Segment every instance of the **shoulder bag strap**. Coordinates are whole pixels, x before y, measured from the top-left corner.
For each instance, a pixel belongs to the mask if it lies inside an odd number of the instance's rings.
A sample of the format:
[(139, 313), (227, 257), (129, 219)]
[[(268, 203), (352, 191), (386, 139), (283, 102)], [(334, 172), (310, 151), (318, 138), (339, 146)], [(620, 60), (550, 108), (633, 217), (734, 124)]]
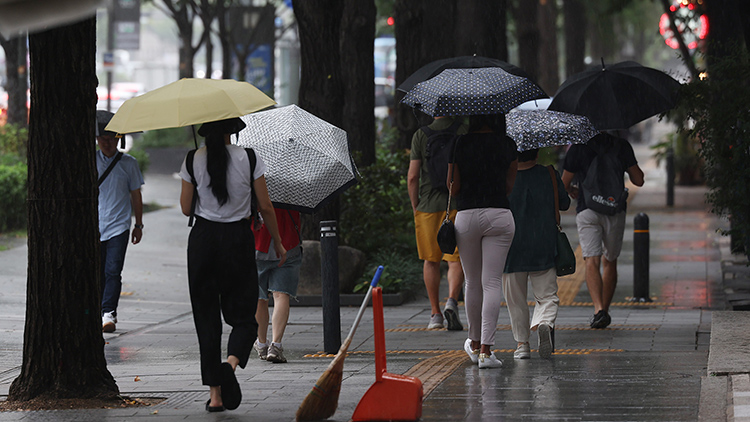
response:
[(113, 169), (114, 167), (121, 158), (123, 155), (123, 153), (118, 151), (118, 152), (113, 160), (102, 175), (99, 177), (98, 182), (98, 186), (100, 186)]
[(559, 230), (560, 228), (561, 230), (560, 223), (559, 203), (557, 177), (556, 179), (555, 171), (552, 165), (548, 165), (548, 169), (552, 180), (554, 195), (556, 222)]
[(451, 201), (452, 195), (452, 187), (454, 178), (453, 171), (456, 165), (455, 160), (455, 155), (456, 149), (460, 136), (454, 139), (454, 144), (453, 151), (450, 158), (449, 162), (452, 164), (450, 172), (450, 176), (449, 193), (446, 211), (446, 214), (444, 220), (449, 220), (450, 208)]
[(191, 180), (194, 189), (192, 198), (188, 226), (192, 227), (194, 219), (194, 214), (198, 196), (197, 186), (197, 182), (194, 175), (193, 168), (194, 154), (195, 156), (196, 148), (188, 152), (186, 159), (186, 169), (191, 178)]

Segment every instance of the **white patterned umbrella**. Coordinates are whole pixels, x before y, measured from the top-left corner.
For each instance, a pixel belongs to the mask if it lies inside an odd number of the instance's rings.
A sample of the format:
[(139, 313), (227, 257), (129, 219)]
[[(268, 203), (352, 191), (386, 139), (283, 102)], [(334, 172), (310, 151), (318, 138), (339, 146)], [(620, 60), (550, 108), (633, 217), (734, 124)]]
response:
[(461, 116), (485, 114), (505, 114), (515, 107), (526, 101), (548, 97), (537, 85), (527, 78), (514, 75), (498, 67), (480, 68), (446, 69), (436, 76), (423, 82), (416, 84), (405, 96), (401, 102), (434, 117), (443, 116)]
[(265, 175), (270, 198), (276, 207), (296, 210), (301, 212), (312, 213), (316, 212), (335, 196), (357, 183), (357, 171), (349, 150), (346, 132), (335, 126), (294, 105), (278, 108), (246, 115), (241, 117), (248, 127), (241, 131), (234, 143), (240, 146), (253, 148), (269, 166)]
[(593, 125), (587, 117), (568, 113), (540, 109), (538, 110), (514, 110), (506, 115), (507, 135), (515, 141), (519, 151), (523, 151), (552, 146), (565, 145), (573, 143), (584, 143), (600, 132)]

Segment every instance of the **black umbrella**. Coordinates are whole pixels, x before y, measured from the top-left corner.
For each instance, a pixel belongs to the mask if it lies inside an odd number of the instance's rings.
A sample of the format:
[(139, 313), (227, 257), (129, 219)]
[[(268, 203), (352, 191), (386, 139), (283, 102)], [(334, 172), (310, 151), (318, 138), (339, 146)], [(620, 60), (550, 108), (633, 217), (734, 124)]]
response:
[(446, 69), (436, 76), (418, 84), (405, 95), (401, 102), (434, 117), (443, 116), (464, 116), (482, 114), (491, 114), (506, 113), (523, 102), (534, 99), (546, 98), (546, 94), (535, 84), (528, 79), (513, 75), (497, 67), (481, 68)]
[(530, 76), (522, 69), (509, 63), (497, 59), (480, 56), (460, 56), (451, 58), (437, 60), (429, 63), (423, 66), (409, 76), (397, 89), (404, 92), (410, 91), (416, 84), (436, 76), (446, 69), (472, 68), (493, 67), (498, 67), (513, 75), (530, 79)]
[(605, 67), (602, 60), (602, 67), (586, 71), (573, 75), (561, 85), (548, 109), (587, 116), (598, 130), (626, 129), (645, 119), (672, 109), (676, 103), (676, 96), (680, 83), (662, 71), (646, 67), (632, 61), (626, 61)]

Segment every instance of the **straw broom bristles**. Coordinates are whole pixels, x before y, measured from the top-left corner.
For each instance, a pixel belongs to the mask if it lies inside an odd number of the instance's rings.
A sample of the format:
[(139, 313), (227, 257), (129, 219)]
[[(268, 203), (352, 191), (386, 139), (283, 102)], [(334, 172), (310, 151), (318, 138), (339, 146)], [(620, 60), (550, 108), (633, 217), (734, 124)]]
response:
[(317, 381), (315, 385), (299, 407), (296, 416), (296, 421), (312, 421), (326, 419), (332, 416), (337, 409), (339, 393), (341, 388), (344, 362), (348, 348), (352, 339), (350, 335), (344, 342), (335, 357), (326, 370)]

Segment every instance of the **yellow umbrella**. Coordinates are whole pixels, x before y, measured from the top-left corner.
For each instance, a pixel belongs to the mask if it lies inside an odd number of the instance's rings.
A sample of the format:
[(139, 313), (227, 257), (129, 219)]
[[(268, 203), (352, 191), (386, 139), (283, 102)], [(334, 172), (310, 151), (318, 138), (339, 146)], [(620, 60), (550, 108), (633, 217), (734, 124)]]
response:
[(206, 79), (185, 78), (125, 101), (112, 118), (105, 130), (123, 134), (141, 131), (185, 126), (241, 116), (270, 107), (277, 103), (251, 84), (230, 79)]

